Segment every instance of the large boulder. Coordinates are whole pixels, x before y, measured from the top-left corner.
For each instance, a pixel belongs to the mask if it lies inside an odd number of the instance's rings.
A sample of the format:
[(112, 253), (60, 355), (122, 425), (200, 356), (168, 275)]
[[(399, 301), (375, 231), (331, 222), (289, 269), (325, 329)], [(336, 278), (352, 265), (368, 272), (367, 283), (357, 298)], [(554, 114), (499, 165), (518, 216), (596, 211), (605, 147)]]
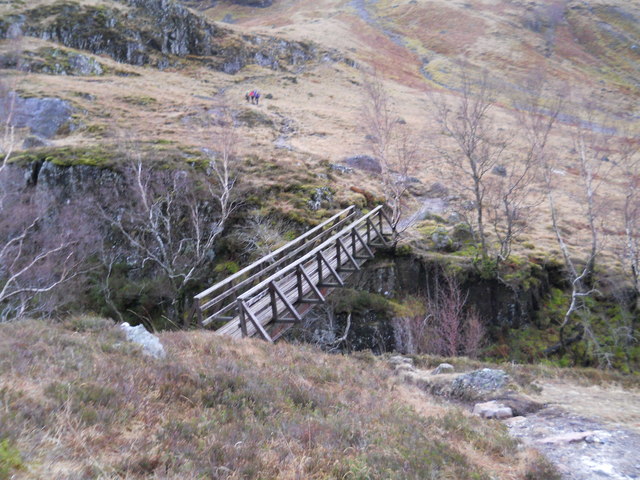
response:
[(382, 169), (379, 161), (371, 156), (365, 155), (355, 155), (357, 156), (348, 157), (342, 162), (352, 168), (375, 173), (381, 173)]
[(65, 125), (69, 125), (71, 118), (72, 109), (69, 103), (63, 100), (56, 98), (24, 98), (16, 95), (4, 102), (0, 102), (0, 119), (7, 118), (7, 115), (12, 111), (11, 123), (15, 128), (29, 128), (31, 134), (37, 137), (44, 138), (51, 138), (61, 131)]

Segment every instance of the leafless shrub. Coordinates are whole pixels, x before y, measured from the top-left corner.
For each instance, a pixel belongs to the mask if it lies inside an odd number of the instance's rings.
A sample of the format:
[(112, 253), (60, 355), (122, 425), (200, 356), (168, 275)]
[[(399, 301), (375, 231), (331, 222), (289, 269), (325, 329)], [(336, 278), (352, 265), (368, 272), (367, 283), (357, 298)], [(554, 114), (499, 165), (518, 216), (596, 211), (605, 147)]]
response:
[(252, 260), (256, 260), (270, 253), (283, 245), (286, 241), (285, 237), (287, 233), (293, 231), (293, 225), (278, 218), (262, 215), (257, 211), (251, 213), (243, 224), (234, 230), (232, 237), (232, 241), (239, 246), (239, 254)]
[(394, 326), (396, 330), (395, 339), (397, 348), (405, 353), (418, 354), (431, 354), (450, 357), (461, 355), (476, 357), (484, 341), (485, 335), (485, 330), (479, 315), (475, 309), (467, 304), (468, 299), (455, 278), (445, 275), (436, 279), (434, 291), (428, 296), (425, 303), (427, 315), (417, 315), (395, 319)]
[(534, 71), (529, 76), (524, 86), (525, 93), (516, 100), (515, 116), (520, 136), (526, 141), (523, 149), (512, 152), (500, 175), (491, 175), (487, 177), (487, 216), (497, 240), (496, 257), (499, 262), (505, 262), (511, 254), (513, 242), (527, 231), (530, 222), (544, 198), (540, 191), (538, 180), (541, 166), (546, 163), (548, 155), (548, 142), (550, 134), (563, 105), (563, 97), (558, 88), (551, 88), (543, 72)]

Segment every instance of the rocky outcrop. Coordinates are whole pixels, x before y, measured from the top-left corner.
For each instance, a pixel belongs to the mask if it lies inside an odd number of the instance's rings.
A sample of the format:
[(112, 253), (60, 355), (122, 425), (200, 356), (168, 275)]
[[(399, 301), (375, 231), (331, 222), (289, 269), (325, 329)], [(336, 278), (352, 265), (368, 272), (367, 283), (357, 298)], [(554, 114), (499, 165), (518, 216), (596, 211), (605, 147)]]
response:
[(25, 35), (59, 43), (68, 47), (108, 56), (119, 62), (140, 66), (149, 64), (162, 68), (180, 64), (180, 60), (188, 56), (196, 57), (211, 68), (233, 74), (250, 63), (273, 69), (296, 66), (313, 58), (336, 61), (343, 60), (339, 55), (325, 52), (318, 52), (313, 45), (301, 42), (291, 42), (267, 36), (239, 36), (208, 21), (173, 0), (114, 0), (109, 4), (96, 6), (67, 1), (59, 1), (50, 5), (26, 10), (21, 14), (0, 18), (0, 38), (5, 38), (18, 29)]
[[(199, 55), (213, 55), (213, 38), (220, 33), (216, 27), (190, 12), (183, 6), (168, 0), (130, 0), (125, 2), (134, 8), (126, 11), (116, 4), (105, 6), (81, 5), (77, 3), (64, 1), (26, 11), (21, 15), (4, 18), (0, 22), (0, 34), (6, 35), (11, 25), (18, 24), (24, 35), (38, 37), (42, 39), (57, 42), (69, 47), (88, 51), (95, 54), (105, 54), (120, 62), (136, 65), (143, 65), (151, 62), (153, 54), (174, 55), (183, 56), (188, 54)], [(156, 59), (156, 64), (161, 65), (164, 59)]]

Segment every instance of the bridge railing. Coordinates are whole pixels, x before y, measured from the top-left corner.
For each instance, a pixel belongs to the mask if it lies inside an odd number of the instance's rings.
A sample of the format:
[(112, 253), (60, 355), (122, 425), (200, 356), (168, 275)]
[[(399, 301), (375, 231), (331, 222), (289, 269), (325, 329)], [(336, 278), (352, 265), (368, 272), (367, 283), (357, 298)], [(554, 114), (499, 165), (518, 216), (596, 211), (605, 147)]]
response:
[[(388, 237), (395, 237), (395, 229), (382, 207), (380, 206), (346, 226), (319, 245), (237, 297), (237, 308), (242, 336), (249, 336), (258, 332), (264, 340), (274, 341), (264, 328), (269, 322), (294, 323), (302, 320), (300, 313), (294, 306), (295, 302), (304, 303), (321, 303), (325, 301), (320, 289), (326, 287), (330, 288), (344, 286), (344, 279), (340, 272), (350, 273), (360, 269), (360, 261), (374, 257), (370, 246), (389, 246)], [(285, 316), (279, 313), (285, 311)]]
[(238, 315), (237, 304), (237, 297), (255, 285), (291, 260), (304, 254), (322, 243), (347, 223), (352, 220), (356, 212), (354, 206), (350, 206), (271, 253), (200, 293), (194, 297), (194, 311), (200, 326), (205, 326), (217, 320), (226, 321), (233, 319)]

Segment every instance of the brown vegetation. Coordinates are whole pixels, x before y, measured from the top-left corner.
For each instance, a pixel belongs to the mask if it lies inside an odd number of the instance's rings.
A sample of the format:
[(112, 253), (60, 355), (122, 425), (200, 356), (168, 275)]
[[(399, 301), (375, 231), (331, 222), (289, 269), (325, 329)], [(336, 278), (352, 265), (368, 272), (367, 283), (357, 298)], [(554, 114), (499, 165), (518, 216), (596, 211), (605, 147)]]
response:
[(501, 425), (470, 417), (456, 408), (424, 417), (399, 400), (389, 369), (369, 354), (350, 356), (326, 355), (311, 347), (267, 344), (259, 341), (230, 342), (210, 333), (165, 333), (161, 337), (169, 356), (163, 361), (144, 357), (109, 321), (87, 316), (70, 318), (63, 326), (30, 321), (0, 325), (0, 438), (6, 439), (21, 461), (12, 471), (19, 478), (68, 477), (155, 478), (341, 478), (420, 479), (438, 476), (462, 479), (491, 477), (501, 471), (500, 478), (522, 478), (525, 460)]

